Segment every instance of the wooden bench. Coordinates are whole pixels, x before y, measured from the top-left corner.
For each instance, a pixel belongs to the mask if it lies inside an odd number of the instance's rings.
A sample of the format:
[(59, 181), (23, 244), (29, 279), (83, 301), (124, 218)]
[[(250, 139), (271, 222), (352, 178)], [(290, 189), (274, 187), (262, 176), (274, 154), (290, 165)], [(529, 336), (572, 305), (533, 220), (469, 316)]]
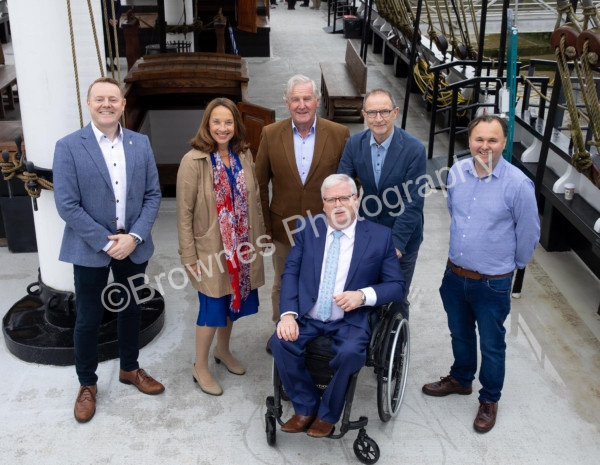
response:
[(328, 119), (346, 122), (363, 122), (362, 111), (363, 98), (366, 92), (367, 74), (367, 67), (350, 41), (348, 39), (344, 63), (320, 62), (321, 74), (321, 89), (324, 106)]
[(7, 100), (7, 109), (15, 109), (15, 99), (13, 91), (13, 87), (17, 83), (15, 66), (10, 65), (0, 65), (0, 118), (5, 118), (6, 116), (4, 101), (4, 95), (6, 92)]

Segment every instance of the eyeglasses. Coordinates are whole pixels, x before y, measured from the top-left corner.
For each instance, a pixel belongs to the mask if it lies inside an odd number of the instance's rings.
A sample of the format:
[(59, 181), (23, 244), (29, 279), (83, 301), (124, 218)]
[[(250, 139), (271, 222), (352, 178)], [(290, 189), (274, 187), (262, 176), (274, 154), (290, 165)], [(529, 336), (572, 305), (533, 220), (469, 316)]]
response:
[(374, 110), (364, 111), (368, 118), (372, 119), (376, 118), (378, 113), (382, 118), (388, 118), (392, 112), (394, 110), (384, 109), (382, 110)]
[(341, 204), (346, 204), (350, 202), (350, 201), (354, 196), (356, 194), (352, 194), (349, 196), (344, 196), (328, 198), (323, 198), (324, 203), (328, 204), (329, 205), (335, 205), (338, 200)]

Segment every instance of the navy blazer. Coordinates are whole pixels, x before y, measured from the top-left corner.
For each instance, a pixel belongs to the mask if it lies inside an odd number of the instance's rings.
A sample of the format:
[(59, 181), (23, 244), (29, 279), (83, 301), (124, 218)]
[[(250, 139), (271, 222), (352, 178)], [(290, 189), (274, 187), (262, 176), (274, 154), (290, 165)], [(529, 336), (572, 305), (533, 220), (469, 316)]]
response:
[[(109, 241), (107, 236), (115, 234), (117, 229), (115, 197), (106, 163), (90, 123), (85, 127), (61, 139), (56, 143), (53, 166), (54, 197), (58, 213), (65, 222), (65, 226), (59, 260), (87, 267), (100, 267), (109, 265), (111, 258), (103, 249)], [(155, 250), (150, 233), (160, 205), (161, 196), (155, 159), (147, 136), (123, 128), (123, 143), (126, 165), (127, 190), (125, 228), (127, 232), (134, 233), (141, 237), (143, 242), (137, 246), (130, 256), (132, 262), (141, 263), (149, 260)]]
[[(355, 240), (350, 266), (344, 290), (355, 290), (366, 287), (372, 287), (377, 295), (376, 305), (403, 300), (405, 293), (405, 283), (392, 241), (391, 232), (389, 228), (367, 221), (358, 221), (356, 225)], [(287, 257), (282, 279), (280, 302), (281, 313), (293, 311), (301, 318), (311, 310), (317, 302), (326, 240), (327, 226), (324, 214), (313, 217), (312, 223), (306, 218), (306, 227), (294, 235), (294, 243)], [(368, 315), (372, 307), (365, 306), (345, 313), (344, 320), (353, 325), (364, 328), (370, 332)]]
[(402, 129), (395, 127), (392, 140), (387, 152), (378, 186), (376, 185), (372, 163), (370, 146), (371, 130), (366, 130), (351, 136), (346, 145), (337, 172), (359, 179), (363, 190), (359, 213), (361, 217), (392, 228), (394, 245), (403, 255), (418, 251), (423, 238), (423, 210), (426, 185), (426, 151), (422, 142)]

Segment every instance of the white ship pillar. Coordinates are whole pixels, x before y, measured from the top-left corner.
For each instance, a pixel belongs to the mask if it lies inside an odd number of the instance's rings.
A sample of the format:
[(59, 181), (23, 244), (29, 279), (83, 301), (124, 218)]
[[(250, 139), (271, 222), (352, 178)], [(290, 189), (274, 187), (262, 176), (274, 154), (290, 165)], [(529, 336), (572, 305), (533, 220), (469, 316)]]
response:
[[(77, 93), (67, 9), (67, 2), (63, 0), (20, 0), (9, 4), (9, 10), (20, 107), (27, 159), (38, 167), (51, 169), (55, 144), (58, 139), (81, 127), (77, 98), (79, 94), (85, 124), (90, 120), (86, 104), (87, 86), (101, 74), (86, 0), (71, 1), (71, 13), (79, 79), (79, 93)], [(41, 277), (47, 285), (58, 290), (73, 291), (72, 265), (57, 261), (64, 224), (56, 211), (53, 192), (43, 191), (38, 201), (38, 210), (34, 213)], [(97, 32), (102, 35), (100, 2), (93, 1)], [(104, 57), (104, 46), (100, 35), (101, 56)]]
[[(98, 51), (94, 38), (91, 15), (86, 0), (19, 0), (10, 2), (9, 9), (20, 108), (27, 161), (33, 162), (36, 168), (51, 169), (56, 141), (91, 121), (86, 103), (88, 85), (102, 75), (104, 53), (101, 2), (95, 0), (91, 1), (94, 22), (98, 37)], [(14, 305), (3, 320), (3, 331), (7, 345), (13, 354), (27, 361), (46, 364), (67, 365), (74, 363), (72, 341), (63, 329), (73, 326), (75, 321), (73, 272), (72, 265), (58, 261), (64, 225), (56, 210), (53, 191), (43, 190), (37, 202), (34, 219), (40, 267), (38, 287)], [(114, 358), (112, 340), (101, 341), (106, 350), (99, 350), (101, 359)], [(38, 351), (39, 342), (30, 341), (46, 341), (47, 346)], [(62, 335), (57, 342), (55, 332)], [(38, 309), (32, 303), (38, 301)], [(18, 327), (26, 323), (27, 328)]]

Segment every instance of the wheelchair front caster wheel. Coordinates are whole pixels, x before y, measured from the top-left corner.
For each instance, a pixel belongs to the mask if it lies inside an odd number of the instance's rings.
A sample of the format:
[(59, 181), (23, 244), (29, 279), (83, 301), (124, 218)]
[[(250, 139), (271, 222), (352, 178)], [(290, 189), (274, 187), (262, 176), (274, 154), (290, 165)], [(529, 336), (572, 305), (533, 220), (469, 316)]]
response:
[(359, 434), (359, 435), (354, 442), (353, 447), (354, 452), (356, 456), (361, 463), (368, 464), (373, 464), (377, 462), (380, 456), (380, 451), (377, 443), (366, 434)]
[(276, 442), (276, 421), (275, 417), (265, 413), (266, 426), (266, 430), (267, 442), (270, 446), (274, 446)]

